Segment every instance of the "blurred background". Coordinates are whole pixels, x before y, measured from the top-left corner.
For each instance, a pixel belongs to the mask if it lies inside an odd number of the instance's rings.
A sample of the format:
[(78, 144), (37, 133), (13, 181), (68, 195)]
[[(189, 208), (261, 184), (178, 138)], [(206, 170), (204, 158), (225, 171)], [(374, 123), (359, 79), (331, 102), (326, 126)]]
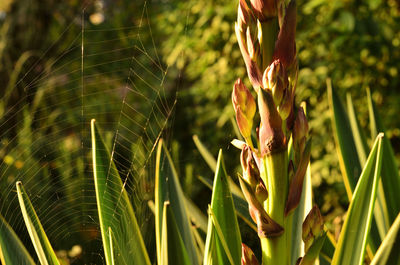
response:
[[(154, 248), (152, 213), (146, 202), (153, 197), (154, 145), (160, 137), (166, 138), (186, 193), (204, 213), (211, 198), (211, 191), (198, 180), (198, 176), (212, 178), (213, 173), (200, 154), (193, 140), (195, 134), (214, 156), (221, 147), (224, 152), (228, 174), (234, 176), (240, 171), (239, 152), (229, 144), (231, 140), (238, 137), (230, 96), (233, 83), (238, 77), (245, 78), (246, 72), (234, 32), (238, 2), (230, 0), (135, 0), (95, 0), (89, 1), (67, 0), (1, 0), (0, 8), (0, 212), (32, 251), (16, 198), (15, 181), (22, 180), (59, 256), (65, 258), (65, 264), (102, 264), (103, 260), (91, 173), (90, 118), (97, 118), (121, 175), (125, 179), (148, 249)], [(333, 85), (344, 101), (348, 92), (352, 96), (361, 126), (369, 132), (366, 87), (370, 88), (397, 157), (400, 153), (400, 92), (400, 0), (395, 0), (298, 0), (297, 53), (300, 69), (296, 101), (306, 101), (313, 142), (311, 171), (315, 200), (328, 224), (335, 224), (347, 207), (347, 199), (337, 158), (326, 91), (326, 79), (331, 77)]]

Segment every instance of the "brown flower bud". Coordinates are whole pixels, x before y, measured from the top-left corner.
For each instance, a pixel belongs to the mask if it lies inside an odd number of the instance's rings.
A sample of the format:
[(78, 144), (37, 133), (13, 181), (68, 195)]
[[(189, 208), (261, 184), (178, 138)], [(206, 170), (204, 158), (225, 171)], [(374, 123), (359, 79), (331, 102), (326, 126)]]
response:
[(242, 255), (241, 264), (244, 265), (257, 265), (259, 264), (258, 261), (253, 252), (248, 246), (243, 243), (242, 244)]
[(275, 60), (268, 66), (264, 72), (262, 82), (263, 80), (263, 88), (271, 91), (275, 105), (278, 106), (281, 104), (284, 94), (288, 88), (288, 77), (285, 70), (283, 66), (279, 60)]
[(246, 40), (246, 33), (240, 30), (238, 23), (235, 23), (235, 31), (239, 46), (242, 55), (246, 65), (248, 75), (251, 82), (254, 88), (257, 89), (261, 86), (262, 73), (256, 61), (253, 61), (249, 54), (247, 47)]
[(249, 0), (251, 1), (251, 5), (258, 20), (260, 21), (264, 21), (272, 17), (277, 16), (277, 1), (275, 0)]
[(233, 105), (236, 115), (237, 123), (240, 131), (242, 135), (246, 140), (250, 139), (253, 122), (253, 118), (255, 114), (256, 110), (256, 104), (254, 99), (250, 92), (239, 78), (235, 83), (233, 88), (232, 97), (232, 101)]
[(259, 132), (259, 140), (260, 146), (261, 156), (283, 149), (286, 145), (286, 140), (282, 128), (282, 120), (275, 106), (271, 93), (262, 89), (258, 91), (258, 104), (261, 120), (261, 124)]
[(246, 0), (239, 0), (238, 11), (237, 23), (241, 31), (244, 32), (247, 28), (253, 24), (255, 24), (255, 19), (254, 15), (248, 6), (246, 2)]
[(243, 179), (253, 188), (257, 186), (255, 185), (258, 185), (260, 181), (260, 175), (259, 170), (253, 156), (251, 148), (247, 145), (242, 149), (242, 150), (240, 158), (243, 172)]
[(282, 24), (280, 31), (278, 35), (278, 38), (275, 44), (275, 48), (273, 58), (274, 60), (279, 59), (282, 63), (286, 70), (288, 69), (294, 64), (296, 56), (296, 46), (295, 42), (296, 26), (296, 0), (291, 0), (286, 10), (286, 13), (284, 18)]
[(308, 214), (302, 225), (302, 237), (303, 241), (305, 244), (305, 252), (308, 252), (307, 251), (317, 237), (321, 236), (323, 232), (323, 219), (319, 210), (317, 206), (315, 204), (312, 209)]
[(257, 62), (259, 61), (260, 49), (259, 43), (258, 42), (253, 40), (254, 39), (252, 35), (250, 27), (248, 27), (246, 31), (246, 37), (247, 47), (248, 53), (253, 62)]
[[(307, 119), (305, 115), (304, 111), (302, 107), (300, 107), (297, 112), (297, 114), (296, 118), (294, 122), (293, 131), (293, 145), (296, 157), (296, 152), (299, 157), (304, 151), (304, 150), (308, 135), (308, 131), (309, 129)], [(295, 161), (296, 163), (299, 161)]]

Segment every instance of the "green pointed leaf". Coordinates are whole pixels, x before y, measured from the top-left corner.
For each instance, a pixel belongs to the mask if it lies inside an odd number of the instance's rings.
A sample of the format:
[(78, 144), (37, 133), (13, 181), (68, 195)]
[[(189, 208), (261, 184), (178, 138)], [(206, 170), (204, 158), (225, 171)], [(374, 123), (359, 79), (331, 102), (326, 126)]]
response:
[(25, 265), (35, 265), (35, 263), (30, 255), (20, 240), (11, 227), (4, 219), (0, 214), (0, 256), (1, 264), (6, 265), (12, 265), (16, 264)]
[(370, 265), (400, 265), (400, 251), (399, 253), (400, 245), (400, 213), (398, 215), (388, 232), (386, 236), (373, 259)]
[[(400, 192), (398, 192), (400, 185), (400, 177), (398, 169), (399, 168), (395, 158), (393, 150), (389, 140), (385, 137), (383, 140), (383, 150), (384, 158), (382, 165), (382, 174), (381, 178), (388, 211), (389, 218), (389, 222), (393, 224), (393, 222), (400, 211)], [(385, 129), (376, 108), (371, 96), (370, 90), (368, 88), (367, 92), (368, 96), (368, 102), (370, 118), (371, 134), (374, 138), (378, 131), (381, 132), (385, 132)]]
[(211, 229), (212, 234), (207, 234), (206, 245), (206, 258), (210, 256), (214, 257), (214, 253), (218, 258), (218, 262), (212, 261), (212, 264), (230, 264), (237, 265), (241, 264), (241, 238), (234, 207), (232, 195), (229, 188), (228, 178), (223, 163), (222, 151), (220, 149), (214, 181), (211, 204), (209, 213), (212, 219), (214, 228), (210, 228), (210, 219), (209, 222), (209, 233)]
[(327, 83), (329, 104), (332, 112), (332, 124), (333, 126), (336, 144), (340, 148), (337, 148), (340, 167), (343, 175), (344, 182), (349, 199), (351, 199), (353, 191), (356, 185), (359, 176), (361, 172), (361, 166), (358, 157), (356, 146), (355, 146), (351, 132), (351, 128), (348, 116), (347, 115), (345, 109), (336, 92), (332, 87), (330, 80), (328, 80)]
[(347, 214), (332, 261), (332, 265), (361, 265), (363, 261), (369, 230), (371, 224), (374, 205), (380, 173), (382, 161), (382, 142), (383, 134), (379, 134), (371, 151), (366, 164), (360, 177), (351, 201)]
[(165, 202), (163, 211), (162, 240), (163, 244), (162, 249), (162, 259), (160, 264), (171, 264), (190, 265), (192, 264), (189, 257), (179, 229), (178, 224), (175, 219), (174, 214), (168, 202)]
[[(248, 204), (246, 200), (241, 196), (240, 197), (233, 193), (232, 192), (232, 196), (236, 213), (240, 218), (256, 232), (257, 232), (257, 228), (250, 216), (249, 211)], [(206, 186), (212, 190), (213, 186), (213, 181), (200, 176), (198, 176), (199, 180)]]
[(43, 265), (58, 265), (60, 264), (43, 228), (39, 219), (24, 188), (21, 181), (19, 181), (16, 183), (18, 198), (22, 214), (29, 234), (40, 262)]
[(311, 176), (310, 163), (309, 163), (305, 177), (304, 177), (302, 190), (301, 197), (298, 207), (294, 210), (293, 215), (292, 241), (291, 248), (291, 264), (295, 264), (298, 258), (304, 255), (304, 244), (302, 240), (302, 225), (304, 220), (308, 213), (312, 208), (312, 189)]
[[(374, 209), (374, 218), (371, 229), (371, 240), (374, 242), (370, 242), (374, 251), (377, 247), (381, 242), (388, 230), (390, 225), (389, 222), (388, 210), (385, 198), (385, 196), (382, 184), (382, 177), (378, 183), (377, 197)], [(351, 127), (354, 141), (357, 148), (357, 151), (360, 163), (363, 165), (366, 163), (367, 155), (369, 147), (368, 146), (367, 141), (362, 131), (355, 113), (355, 111), (351, 96), (348, 92), (347, 97), (347, 105)], [(376, 138), (376, 134), (375, 136), (372, 138)]]
[[(216, 168), (217, 163), (214, 157), (204, 144), (200, 140), (197, 135), (193, 135), (193, 140), (196, 146), (203, 158), (209, 166), (214, 173)], [(243, 196), (240, 188), (233, 182), (231, 178), (228, 178), (228, 180), (232, 194), (233, 194), (239, 197), (243, 198)]]
[(322, 247), (323, 246), (327, 236), (325, 232), (323, 235), (319, 237), (314, 241), (309, 249), (302, 259), (299, 265), (314, 265), (316, 259), (317, 259)]
[[(361, 164), (359, 158), (367, 157), (367, 149), (363, 154), (363, 149), (365, 145), (358, 127), (356, 118), (353, 116), (348, 116), (344, 107), (339, 97), (329, 81), (327, 82), (328, 90), (328, 95), (330, 107), (332, 111), (332, 120), (339, 161), (340, 166), (349, 201), (351, 200), (358, 178), (361, 172)], [(377, 225), (376, 220), (373, 220), (369, 243), (372, 251), (375, 252), (381, 241)], [(378, 223), (382, 219), (378, 210), (383, 208), (379, 208), (380, 204), (378, 204), (376, 212), (377, 212)], [(349, 104), (350, 114), (354, 112)]]
[(172, 159), (166, 147), (161, 139), (158, 144), (156, 161), (155, 204), (156, 241), (158, 257), (158, 262), (160, 262), (162, 240), (162, 223), (164, 203), (169, 201), (171, 210), (172, 211), (178, 227), (178, 228), (192, 265), (198, 264), (198, 259), (194, 237), (192, 233), (189, 218), (189, 214), (186, 207), (186, 199), (180, 185), (179, 179), (172, 161)]
[(132, 206), (117, 169), (102, 139), (94, 119), (91, 122), (93, 169), (97, 203), (101, 232), (106, 263), (108, 265), (112, 265), (112, 251), (110, 245), (109, 229), (112, 230), (114, 241), (114, 251), (118, 250), (118, 260), (122, 260), (124, 264), (151, 265)]
[(332, 258), (333, 257), (336, 245), (335, 238), (334, 240), (334, 235), (332, 234), (328, 231), (327, 234), (327, 239), (325, 240), (320, 252), (320, 260), (326, 261), (329, 264), (331, 264)]

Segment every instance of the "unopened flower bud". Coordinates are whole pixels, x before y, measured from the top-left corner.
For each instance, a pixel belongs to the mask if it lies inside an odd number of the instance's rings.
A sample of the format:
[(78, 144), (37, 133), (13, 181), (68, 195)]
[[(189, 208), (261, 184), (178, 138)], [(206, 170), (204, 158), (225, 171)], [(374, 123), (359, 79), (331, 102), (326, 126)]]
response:
[(257, 199), (260, 203), (263, 203), (268, 197), (268, 192), (264, 184), (260, 178), (260, 183), (256, 186), (255, 195)]
[(249, 0), (251, 1), (251, 5), (253, 9), (258, 20), (263, 21), (267, 20), (267, 19), (272, 17), (277, 16), (277, 1), (275, 0)]
[(258, 261), (253, 252), (248, 246), (242, 243), (242, 253), (241, 264), (244, 265), (257, 265), (259, 264)]
[(253, 118), (255, 114), (256, 110), (256, 103), (253, 97), (250, 92), (239, 78), (235, 83), (233, 88), (232, 97), (232, 101), (233, 105), (236, 115), (237, 123), (240, 131), (242, 135), (247, 141), (251, 140), (251, 133), (253, 122)]
[(260, 47), (258, 42), (253, 40), (254, 39), (252, 35), (250, 27), (248, 27), (246, 31), (246, 36), (247, 48), (250, 58), (255, 62), (257, 62), (260, 54)]
[(247, 145), (242, 149), (242, 150), (240, 158), (243, 172), (243, 179), (253, 188), (260, 183), (260, 175), (259, 170), (253, 156), (251, 148)]
[(308, 135), (308, 131), (309, 129), (307, 119), (305, 115), (304, 111), (302, 107), (300, 107), (297, 112), (297, 114), (296, 118), (294, 122), (293, 131), (293, 144), (295, 152), (295, 153), (302, 154), (304, 150)]
[(315, 204), (314, 206), (307, 216), (303, 223), (302, 228), (302, 238), (305, 245), (305, 252), (308, 252), (307, 251), (312, 244), (315, 239), (322, 235), (323, 229), (323, 219), (319, 210), (317, 206)]
[(262, 80), (264, 89), (267, 89), (271, 91), (275, 105), (278, 106), (281, 104), (284, 94), (288, 87), (288, 78), (285, 70), (283, 66), (279, 60), (275, 60), (268, 66), (264, 72)]
[(244, 32), (251, 24), (255, 24), (255, 20), (254, 16), (252, 12), (248, 6), (246, 2), (246, 0), (239, 0), (238, 11), (237, 24), (238, 24), (241, 31)]

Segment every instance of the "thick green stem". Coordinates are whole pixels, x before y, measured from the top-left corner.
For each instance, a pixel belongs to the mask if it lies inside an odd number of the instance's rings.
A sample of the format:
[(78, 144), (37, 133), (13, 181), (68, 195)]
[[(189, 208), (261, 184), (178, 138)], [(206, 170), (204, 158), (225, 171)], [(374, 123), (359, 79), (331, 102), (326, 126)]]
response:
[(289, 184), (288, 175), (288, 164), (287, 149), (275, 153), (269, 154), (263, 159), (264, 163), (263, 181), (266, 185), (269, 194), (267, 199), (264, 203), (264, 207), (270, 217), (284, 228), (284, 233), (278, 237), (268, 238), (261, 238), (262, 254), (263, 255), (262, 262), (263, 265), (290, 265), (291, 233), (291, 217), (285, 217), (284, 213)]

